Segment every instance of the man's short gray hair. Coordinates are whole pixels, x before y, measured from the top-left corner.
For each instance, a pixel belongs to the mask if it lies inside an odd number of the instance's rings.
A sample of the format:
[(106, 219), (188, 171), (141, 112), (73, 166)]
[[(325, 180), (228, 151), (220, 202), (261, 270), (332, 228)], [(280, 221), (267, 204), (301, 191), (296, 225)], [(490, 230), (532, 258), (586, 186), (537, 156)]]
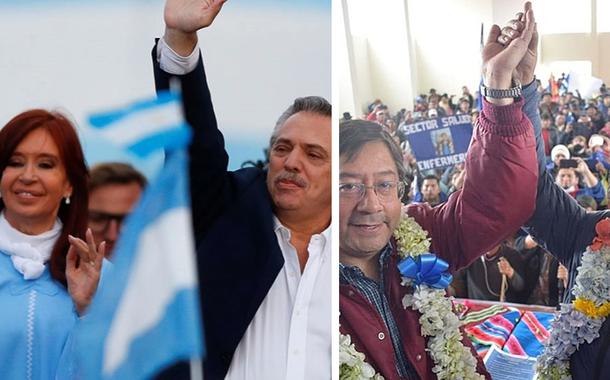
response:
[(270, 139), (270, 147), (272, 146), (277, 138), (278, 131), (281, 128), (288, 118), (297, 113), (302, 112), (308, 112), (327, 117), (331, 117), (332, 113), (332, 106), (327, 100), (322, 97), (316, 96), (308, 96), (304, 97), (296, 98), (291, 106), (288, 107), (282, 114), (277, 121)]

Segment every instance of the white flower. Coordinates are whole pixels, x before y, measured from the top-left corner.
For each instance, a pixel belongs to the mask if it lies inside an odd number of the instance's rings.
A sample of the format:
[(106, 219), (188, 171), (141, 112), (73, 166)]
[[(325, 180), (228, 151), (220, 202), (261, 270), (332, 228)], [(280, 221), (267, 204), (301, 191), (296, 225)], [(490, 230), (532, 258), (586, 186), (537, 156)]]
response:
[[(605, 319), (590, 317), (575, 309), (573, 304), (563, 307), (559, 314), (552, 324), (549, 338), (545, 344), (545, 348), (542, 354), (537, 358), (537, 372), (540, 379), (561, 380), (570, 380), (570, 357), (585, 341), (590, 343), (599, 336), (599, 331)], [(572, 292), (575, 297), (592, 301), (598, 305), (610, 302), (610, 248), (604, 245), (599, 252), (593, 252), (589, 249), (583, 254), (581, 265), (577, 270), (577, 274)]]
[(380, 374), (376, 374), (374, 368), (369, 364), (365, 362), (365, 355), (357, 351), (353, 343), (351, 343), (351, 336), (340, 334), (340, 349), (339, 353), (340, 367), (340, 380), (385, 380)]

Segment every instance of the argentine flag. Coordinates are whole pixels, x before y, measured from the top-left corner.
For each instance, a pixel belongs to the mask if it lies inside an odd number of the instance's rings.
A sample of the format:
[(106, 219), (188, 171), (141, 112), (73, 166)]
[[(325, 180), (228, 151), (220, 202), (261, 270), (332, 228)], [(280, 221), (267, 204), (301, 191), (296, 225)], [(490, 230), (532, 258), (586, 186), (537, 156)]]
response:
[(166, 93), (153, 100), (138, 103), (121, 110), (91, 117), (90, 122), (115, 143), (143, 156), (160, 149), (166, 149), (166, 162), (156, 179), (152, 180), (132, 214), (126, 219), (113, 258), (113, 265), (99, 289), (87, 315), (82, 319), (77, 337), (79, 361), (77, 371), (82, 379), (126, 379), (135, 380), (149, 378), (175, 361), (198, 359), (203, 355), (201, 323), (189, 194), (188, 169), (186, 148), (190, 137), (190, 128), (185, 124), (181, 115), (181, 103), (176, 95)]

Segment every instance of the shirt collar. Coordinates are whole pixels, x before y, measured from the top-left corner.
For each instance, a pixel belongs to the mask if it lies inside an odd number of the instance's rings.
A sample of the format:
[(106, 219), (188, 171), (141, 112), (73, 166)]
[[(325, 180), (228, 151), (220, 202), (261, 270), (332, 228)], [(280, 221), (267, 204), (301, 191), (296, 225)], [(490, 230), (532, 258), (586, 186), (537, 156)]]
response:
[[(283, 240), (289, 242), (291, 237), (291, 232), (288, 228), (283, 225), (277, 216), (273, 215), (274, 230), (276, 234), (279, 232)], [(330, 243), (331, 239), (331, 230), (332, 222), (327, 228), (320, 233), (312, 235), (312, 237), (320, 236), (323, 241), (321, 242), (323, 246)]]
[[(359, 267), (355, 266), (348, 266), (340, 262), (339, 265), (340, 273), (342, 281), (349, 283), (348, 279), (351, 277), (366, 277), (362, 271)], [(380, 252), (378, 260), (379, 265), (380, 269), (383, 269), (393, 250), (394, 249), (390, 241)], [(380, 270), (382, 277), (383, 279), (383, 270)]]

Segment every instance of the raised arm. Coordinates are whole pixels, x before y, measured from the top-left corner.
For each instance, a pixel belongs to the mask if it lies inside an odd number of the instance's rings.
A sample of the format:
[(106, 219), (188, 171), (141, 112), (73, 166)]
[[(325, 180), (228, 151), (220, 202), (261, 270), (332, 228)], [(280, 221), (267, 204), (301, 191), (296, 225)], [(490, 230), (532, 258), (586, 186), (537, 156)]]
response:
[(218, 128), (201, 56), (194, 70), (182, 75), (170, 74), (162, 68), (165, 59), (177, 66), (187, 61), (185, 57), (198, 53), (194, 52), (198, 41), (197, 30), (210, 26), (226, 0), (167, 0), (164, 15), (166, 26), (163, 42), (159, 41), (152, 52), (156, 87), (157, 91), (169, 89), (172, 76), (179, 80), (186, 120), (193, 129), (193, 138), (190, 148), (190, 181), (194, 230), (195, 236), (200, 236), (216, 216), (226, 200), (228, 183), (227, 173), (228, 157), (224, 145), (224, 137)]
[[(513, 233), (531, 216), (534, 207), (538, 169), (535, 153), (535, 138), (529, 121), (522, 112), (523, 100), (514, 102), (512, 98), (488, 99), (484, 102), (483, 111), (475, 128), (466, 161), (466, 175), (463, 189), (453, 194), (445, 205), (432, 209), (423, 205), (411, 205), (406, 212), (414, 216), (431, 235), (433, 244), (432, 250), (449, 261), (452, 271), (463, 267)], [(534, 32), (533, 13), (530, 9), (526, 16), (526, 29), (519, 38), (514, 39), (506, 49), (496, 41), (500, 34), (500, 28), (494, 24), (483, 52), (484, 82), (485, 86), (496, 89), (507, 89), (511, 87), (512, 73), (524, 55)]]
[[(523, 89), (525, 104), (523, 111), (531, 122), (534, 130), (539, 171), (536, 200), (535, 214), (525, 223), (527, 231), (548, 251), (556, 257), (565, 265), (569, 267), (574, 252), (582, 252), (594, 237), (594, 226), (606, 213), (586, 213), (571, 196), (557, 186), (546, 169), (546, 161), (541, 133), (541, 122), (538, 108), (540, 97), (534, 83), (534, 74), (537, 58), (538, 35), (535, 30), (532, 40), (528, 47), (528, 52), (517, 66), (516, 72), (526, 84)], [(521, 14), (517, 14), (516, 18), (508, 23), (497, 40), (505, 45), (522, 32), (525, 25), (520, 19)]]

